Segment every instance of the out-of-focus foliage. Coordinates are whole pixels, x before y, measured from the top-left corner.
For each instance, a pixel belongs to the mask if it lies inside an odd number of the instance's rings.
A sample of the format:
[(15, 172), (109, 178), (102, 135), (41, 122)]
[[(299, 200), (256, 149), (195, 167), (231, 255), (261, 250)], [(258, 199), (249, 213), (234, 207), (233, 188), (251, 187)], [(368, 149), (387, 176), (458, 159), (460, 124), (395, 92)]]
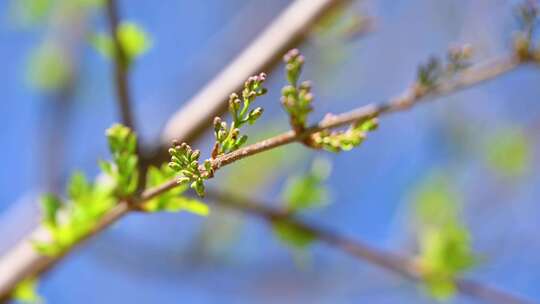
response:
[(442, 176), (430, 176), (418, 189), (415, 196), (416, 209), (418, 224), (418, 238), (420, 251), (417, 260), (422, 270), (425, 285), (432, 296), (438, 299), (449, 299), (455, 292), (456, 288), (454, 280), (458, 275), (474, 266), (476, 259), (471, 247), (471, 237), (469, 232), (459, 219), (459, 205), (461, 200), (459, 194), (451, 187), (451, 183)]
[(138, 171), (137, 141), (136, 136), (129, 128), (119, 124), (115, 124), (106, 131), (109, 147), (113, 160), (112, 162), (102, 161), (100, 162), (100, 166), (103, 171), (104, 172), (111, 177), (115, 184), (116, 193), (118, 197), (125, 197), (130, 195), (136, 190), (139, 176)]
[(323, 39), (328, 39), (333, 41), (347, 39), (351, 38), (365, 32), (369, 29), (371, 22), (370, 18), (365, 16), (358, 12), (355, 8), (351, 8), (349, 3), (343, 3), (334, 8), (323, 16), (317, 23), (313, 30), (315, 34)]
[[(316, 158), (313, 162), (309, 171), (303, 175), (290, 178), (287, 183), (284, 191), (283, 196), (287, 210), (291, 212), (292, 215), (297, 212), (314, 208), (321, 207), (328, 199), (328, 191), (324, 182), (328, 177), (331, 171), (331, 165), (328, 160), (320, 158)], [(273, 222), (273, 230), (276, 235), (281, 241), (295, 249), (304, 249), (313, 242), (316, 238), (312, 231), (303, 228), (287, 219), (278, 219)]]
[(71, 66), (63, 49), (57, 44), (47, 41), (32, 51), (28, 64), (27, 71), (27, 78), (32, 87), (45, 91), (52, 91), (60, 89), (67, 84), (72, 76)]
[(19, 283), (14, 290), (13, 294), (13, 298), (17, 301), (21, 303), (33, 304), (37, 304), (44, 303), (43, 299), (40, 297), (36, 291), (38, 283), (37, 279), (33, 278), (29, 278), (31, 279), (26, 279)]
[(41, 201), (43, 212), (43, 225), (50, 231), (50, 240), (35, 240), (35, 248), (43, 254), (53, 256), (59, 254), (64, 250), (68, 248), (94, 228), (105, 213), (115, 205), (117, 196), (124, 197), (133, 192), (136, 186), (136, 167), (137, 159), (135, 155), (136, 137), (127, 127), (116, 125), (108, 130), (107, 134), (109, 141), (109, 146), (115, 162), (109, 163), (102, 162), (102, 167), (106, 169), (108, 175), (101, 175), (95, 183), (90, 183), (82, 173), (78, 172), (72, 175), (67, 186), (67, 202), (63, 203), (60, 198), (50, 194), (43, 197)]
[(359, 2), (354, 3), (343, 3), (333, 8), (322, 17), (313, 28), (310, 41), (317, 49), (316, 55), (319, 56), (313, 61), (315, 72), (313, 76), (320, 91), (332, 92), (334, 94), (339, 94), (343, 87), (343, 83), (339, 78), (334, 76), (339, 74), (341, 69), (349, 58), (357, 53), (358, 42), (362, 43), (359, 38), (371, 30), (373, 24), (373, 20), (363, 14), (364, 8), (358, 6)]
[(305, 175), (289, 177), (283, 195), (283, 197), (288, 209), (293, 212), (319, 207), (328, 201), (328, 191), (324, 183), (331, 171), (331, 164), (328, 160), (320, 158), (316, 158), (313, 162), (310, 170)]
[[(31, 29), (39, 27), (46, 29), (47, 34), (42, 42), (35, 49), (31, 51), (27, 65), (27, 80), (32, 87), (42, 91), (48, 92), (61, 90), (69, 86), (73, 80), (74, 63), (72, 59), (73, 48), (79, 34), (78, 30), (83, 28), (82, 24), (86, 21), (90, 11), (102, 4), (103, 0), (17, 0), (11, 2), (10, 15), (13, 23), (22, 27)], [(72, 31), (65, 29), (73, 29)]]
[[(186, 211), (203, 216), (207, 216), (209, 213), (209, 207), (205, 204), (197, 200), (188, 198), (181, 196), (183, 192), (187, 189), (187, 185), (183, 184), (170, 190), (151, 200), (145, 203), (143, 207), (146, 211), (153, 212), (163, 211), (170, 212)], [(147, 187), (152, 187), (160, 185), (170, 180), (175, 177), (175, 172), (165, 164), (160, 167), (162, 168), (150, 167), (148, 170), (146, 184)]]
[[(118, 26), (117, 33), (119, 42), (125, 54), (127, 66), (130, 66), (135, 59), (144, 54), (151, 48), (152, 44), (151, 39), (147, 33), (138, 24), (131, 22), (123, 22)], [(115, 53), (114, 48), (114, 43), (110, 35), (103, 33), (95, 34), (90, 37), (90, 42), (99, 53), (105, 57), (110, 59), (113, 58)]]
[(280, 219), (274, 221), (272, 225), (275, 235), (284, 243), (296, 249), (304, 249), (316, 240), (316, 236), (310, 231), (305, 229), (286, 219)]
[(16, 17), (14, 21), (20, 24), (25, 26), (29, 26), (41, 23), (45, 20), (49, 13), (52, 7), (54, 0), (16, 0), (11, 2), (11, 15)]
[(46, 241), (34, 240), (35, 247), (40, 253), (51, 256), (59, 254), (64, 250), (68, 248), (92, 229), (99, 220), (116, 202), (112, 194), (114, 190), (113, 183), (100, 181), (90, 184), (82, 173), (75, 173), (71, 178), (67, 187), (67, 191), (68, 203), (61, 203), (60, 199), (48, 194), (42, 198), (42, 207), (44, 211), (44, 215), (43, 225), (49, 230), (51, 239)]
[(60, 23), (64, 20), (68, 19), (74, 16), (80, 16), (81, 12), (100, 7), (104, 2), (104, 0), (12, 0), (11, 2), (10, 11), (11, 21), (16, 24), (25, 27), (30, 27), (41, 26), (44, 24), (55, 25)]
[(531, 162), (532, 148), (523, 130), (517, 127), (506, 127), (495, 131), (488, 139), (484, 147), (485, 155), (488, 166), (495, 172), (502, 177), (511, 178), (519, 177), (526, 173)]
[[(50, 231), (50, 240), (34, 240), (35, 248), (42, 254), (53, 256), (60, 254), (90, 232), (110, 209), (114, 207), (119, 199), (128, 198), (136, 190), (138, 179), (136, 148), (137, 144), (135, 134), (128, 128), (117, 123), (110, 128), (106, 132), (113, 161), (99, 163), (105, 174), (100, 175), (95, 183), (90, 183), (82, 173), (76, 173), (71, 177), (67, 187), (67, 201), (63, 203), (60, 198), (50, 194), (43, 197), (41, 202), (43, 211), (43, 225)], [(201, 215), (208, 215), (208, 206), (198, 201), (185, 198), (179, 196), (186, 188), (179, 187), (166, 192), (152, 199), (144, 208), (148, 211), (168, 211), (172, 212), (184, 210)], [(165, 166), (160, 169), (150, 168), (147, 177), (148, 186), (156, 186), (174, 177), (174, 172)]]

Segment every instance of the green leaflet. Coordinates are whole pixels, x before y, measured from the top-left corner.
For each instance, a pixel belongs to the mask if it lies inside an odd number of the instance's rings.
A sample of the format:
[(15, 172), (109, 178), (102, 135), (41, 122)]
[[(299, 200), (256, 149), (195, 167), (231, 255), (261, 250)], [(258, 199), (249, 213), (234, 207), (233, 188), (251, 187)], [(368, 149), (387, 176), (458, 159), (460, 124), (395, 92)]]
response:
[(523, 130), (517, 127), (506, 127), (495, 131), (488, 139), (485, 145), (484, 152), (488, 166), (499, 175), (506, 178), (515, 178), (524, 175), (527, 171), (531, 162), (532, 148)]
[(109, 147), (113, 160), (112, 162), (100, 161), (100, 166), (104, 173), (110, 176), (115, 183), (116, 194), (120, 197), (126, 197), (130, 195), (136, 190), (139, 176), (138, 171), (138, 158), (136, 153), (137, 147), (137, 142), (136, 135), (128, 128), (120, 124), (115, 124), (106, 131)]
[(31, 86), (37, 89), (45, 91), (54, 91), (62, 88), (68, 84), (72, 75), (72, 68), (68, 59), (66, 60), (65, 50), (56, 44), (51, 42), (46, 41), (31, 52), (27, 68), (27, 78)]
[(328, 199), (328, 191), (324, 183), (331, 171), (331, 165), (329, 161), (321, 158), (318, 158), (313, 161), (312, 166), (305, 175), (292, 177), (287, 182), (283, 196), (288, 208), (294, 212), (312, 208), (318, 207), (325, 203)]
[[(157, 212), (161, 211), (172, 212), (187, 211), (202, 216), (207, 216), (209, 213), (209, 207), (201, 201), (181, 196), (183, 192), (187, 189), (187, 185), (183, 184), (168, 191), (149, 201), (144, 204), (144, 210), (151, 212)], [(147, 175), (147, 186), (150, 187), (157, 186), (175, 177), (175, 172), (165, 164), (159, 169), (155, 167), (149, 167)]]
[(17, 301), (21, 303), (36, 304), (44, 303), (43, 299), (39, 295), (36, 291), (38, 282), (37, 278), (29, 278), (31, 279), (26, 279), (20, 282), (16, 287), (13, 292), (13, 298)]
[[(151, 48), (152, 44), (151, 39), (147, 33), (138, 25), (132, 22), (123, 22), (118, 26), (117, 33), (119, 42), (125, 53), (127, 66), (129, 67), (135, 59), (146, 53)], [(114, 44), (110, 35), (102, 33), (90, 35), (90, 44), (103, 56), (110, 59), (114, 57)]]
[(312, 232), (301, 227), (293, 223), (286, 219), (277, 220), (272, 223), (273, 230), (275, 234), (281, 241), (290, 246), (294, 248), (300, 249), (304, 249), (316, 240), (316, 235)]
[(429, 176), (426, 182), (421, 185), (415, 197), (417, 217), (419, 224), (418, 240), (420, 252), (417, 258), (423, 272), (423, 277), (425, 285), (432, 296), (438, 299), (447, 299), (454, 295), (456, 287), (454, 281), (460, 274), (474, 266), (478, 261), (472, 249), (470, 232), (461, 222), (459, 218), (459, 207), (460, 197), (452, 188), (448, 180), (441, 176)]
[(79, 172), (71, 176), (68, 186), (68, 201), (64, 204), (57, 198), (51, 195), (45, 195), (42, 199), (42, 206), (44, 210), (44, 225), (49, 231), (51, 236), (51, 240), (46, 242), (35, 240), (34, 243), (36, 250), (45, 255), (54, 256), (60, 253), (71, 246), (90, 231), (99, 221), (103, 215), (115, 205), (116, 201), (113, 195), (113, 189), (110, 184), (102, 183), (97, 183), (93, 184), (88, 182), (83, 174)]
[(100, 162), (101, 166), (105, 174), (98, 177), (96, 181), (92, 183), (80, 172), (75, 172), (71, 177), (66, 188), (67, 198), (65, 202), (53, 195), (49, 194), (43, 196), (41, 203), (43, 210), (43, 224), (49, 230), (51, 239), (47, 241), (33, 240), (36, 250), (45, 255), (55, 256), (70, 247), (89, 232), (111, 208), (115, 206), (117, 199), (126, 197), (132, 194), (136, 189), (138, 177), (136, 149), (136, 137), (127, 127), (117, 124), (108, 129), (106, 133), (114, 162)]

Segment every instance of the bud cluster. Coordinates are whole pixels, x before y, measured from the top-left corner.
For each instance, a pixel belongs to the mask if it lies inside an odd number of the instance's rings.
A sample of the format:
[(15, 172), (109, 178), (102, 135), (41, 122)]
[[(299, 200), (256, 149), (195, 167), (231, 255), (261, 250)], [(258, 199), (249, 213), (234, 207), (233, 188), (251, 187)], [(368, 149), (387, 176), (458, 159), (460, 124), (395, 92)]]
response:
[(472, 47), (467, 44), (462, 46), (453, 47), (448, 50), (446, 58), (446, 63), (443, 63), (438, 57), (431, 57), (426, 64), (421, 65), (418, 69), (417, 76), (417, 84), (427, 91), (433, 90), (439, 85), (440, 81), (454, 77), (457, 73), (465, 69), (471, 65), (469, 61), (472, 55)]
[(262, 114), (264, 110), (260, 107), (250, 109), (251, 103), (258, 97), (266, 94), (267, 90), (262, 86), (266, 78), (265, 72), (258, 75), (249, 77), (244, 84), (241, 98), (237, 93), (232, 93), (229, 98), (229, 111), (234, 121), (229, 125), (219, 117), (215, 118), (213, 123), (214, 127), (214, 133), (216, 140), (212, 153), (212, 158), (216, 158), (220, 155), (234, 151), (244, 144), (248, 140), (246, 135), (240, 136), (240, 129), (245, 123), (253, 124)]
[(534, 31), (538, 22), (538, 17), (540, 10), (539, 5), (537, 1), (529, 0), (518, 6), (516, 12), (516, 17), (520, 25), (520, 29), (515, 38), (514, 43), (515, 54), (522, 60), (526, 60), (530, 59), (539, 60), (540, 54), (538, 50), (535, 51), (533, 40)]
[(204, 181), (213, 175), (212, 165), (210, 160), (206, 160), (204, 163), (204, 170), (201, 170), (199, 164), (200, 150), (193, 150), (188, 144), (175, 141), (172, 148), (168, 149), (171, 156), (171, 162), (169, 163), (169, 167), (178, 173), (177, 182), (180, 184), (190, 183), (190, 187), (196, 191), (199, 196), (204, 196), (205, 187), (204, 186)]
[(291, 125), (295, 131), (301, 131), (305, 129), (308, 115), (312, 110), (311, 104), (313, 100), (313, 95), (311, 92), (311, 83), (306, 81), (298, 85), (298, 81), (304, 62), (304, 58), (296, 48), (288, 52), (284, 57), (286, 72), (286, 76), (289, 84), (282, 89), (282, 93), (281, 102), (288, 113), (290, 117), (290, 121)]
[(348, 151), (361, 144), (367, 136), (367, 133), (374, 130), (378, 127), (378, 118), (371, 118), (360, 123), (354, 124), (344, 131), (334, 131), (324, 130), (313, 135), (312, 138), (315, 144), (319, 147), (332, 152)]

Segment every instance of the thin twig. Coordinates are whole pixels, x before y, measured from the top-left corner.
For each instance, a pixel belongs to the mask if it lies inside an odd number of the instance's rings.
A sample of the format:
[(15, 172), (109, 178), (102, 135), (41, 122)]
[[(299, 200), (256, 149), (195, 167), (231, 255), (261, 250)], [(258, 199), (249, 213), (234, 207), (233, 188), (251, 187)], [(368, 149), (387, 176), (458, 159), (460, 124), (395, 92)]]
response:
[[(440, 84), (428, 93), (419, 94), (416, 90), (409, 89), (403, 94), (384, 103), (367, 105), (348, 112), (337, 115), (328, 116), (318, 123), (308, 128), (302, 134), (289, 131), (282, 134), (242, 148), (213, 160), (213, 166), (217, 169), (249, 156), (274, 148), (294, 142), (300, 142), (303, 138), (321, 130), (339, 127), (371, 117), (408, 109), (421, 101), (447, 95), (453, 92), (479, 84), (515, 69), (521, 62), (512, 55), (489, 61), (483, 64), (476, 65), (459, 74), (454, 80)], [(61, 259), (66, 253), (53, 258), (42, 256), (27, 244), (33, 238), (28, 238), (16, 247), (17, 253), (10, 252), (7, 256), (0, 260), (0, 299), (8, 298), (11, 292), (18, 282), (25, 278), (36, 276), (49, 269), (50, 265)], [(117, 209), (113, 210), (98, 223), (97, 227), (75, 245), (79, 244), (85, 239), (103, 230), (129, 211), (130, 207), (124, 206), (127, 202), (122, 201)], [(158, 195), (177, 186), (176, 180), (173, 179), (159, 186), (145, 190), (139, 197), (133, 199), (134, 203), (128, 205), (141, 204)], [(17, 263), (13, 263), (15, 253), (21, 257)]]
[(114, 54), (113, 58), (114, 64), (114, 74), (117, 97), (122, 123), (132, 130), (136, 130), (132, 111), (128, 77), (128, 58), (119, 39), (118, 34), (119, 19), (117, 5), (115, 0), (106, 0), (106, 6), (107, 16), (110, 34), (112, 38), (114, 47)]
[[(420, 281), (423, 277), (423, 272), (421, 266), (412, 259), (395, 253), (375, 248), (358, 240), (353, 240), (328, 230), (307, 223), (296, 218), (286, 211), (267, 207), (272, 204), (257, 202), (227, 193), (208, 191), (207, 195), (215, 203), (221, 206), (243, 212), (255, 215), (261, 218), (270, 224), (280, 220), (286, 220), (288, 224), (295, 228), (313, 235), (315, 239), (355, 257), (413, 280)], [(520, 304), (533, 303), (532, 301), (496, 288), (471, 280), (458, 278), (455, 282), (459, 292), (465, 295), (491, 303), (506, 304)]]

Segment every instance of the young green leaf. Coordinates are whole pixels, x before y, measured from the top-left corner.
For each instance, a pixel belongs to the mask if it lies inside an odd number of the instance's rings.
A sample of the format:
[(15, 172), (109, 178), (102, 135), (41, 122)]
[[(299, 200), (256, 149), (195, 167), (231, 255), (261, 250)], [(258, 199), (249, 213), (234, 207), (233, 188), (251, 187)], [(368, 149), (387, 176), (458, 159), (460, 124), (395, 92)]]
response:
[[(209, 207), (204, 203), (194, 199), (183, 197), (182, 194), (186, 189), (188, 185), (184, 184), (165, 192), (149, 201), (144, 204), (144, 209), (149, 212), (158, 212), (162, 211), (171, 212), (187, 211), (202, 216), (207, 216), (209, 213)], [(175, 172), (165, 164), (161, 168), (151, 167), (148, 169), (147, 178), (147, 186), (150, 187), (157, 186), (168, 180), (169, 180), (175, 176)]]
[(324, 183), (330, 173), (331, 165), (327, 160), (319, 158), (320, 159), (315, 159), (309, 172), (304, 175), (290, 178), (286, 186), (284, 193), (284, 199), (289, 209), (294, 212), (316, 207), (317, 207), (327, 201), (328, 197), (328, 191)]
[(58, 212), (62, 205), (60, 199), (56, 195), (52, 194), (44, 194), (41, 199), (41, 204), (43, 215), (43, 220), (45, 225), (53, 227), (57, 227), (57, 222)]
[(430, 176), (427, 182), (421, 185), (416, 195), (416, 201), (419, 229), (419, 244), (420, 250), (418, 261), (421, 267), (425, 284), (431, 295), (438, 299), (447, 299), (455, 293), (455, 281), (456, 277), (476, 264), (477, 259), (472, 250), (470, 233), (460, 221), (458, 211), (459, 196), (451, 188), (447, 179), (435, 176)]
[[(151, 40), (146, 32), (138, 25), (132, 22), (123, 22), (118, 26), (117, 33), (119, 42), (125, 54), (125, 58), (128, 68), (132, 63), (136, 59), (147, 52), (151, 48), (152, 44)], [(90, 35), (90, 44), (102, 55), (106, 58), (110, 59), (115, 56), (114, 42), (109, 34), (101, 33)]]
[(294, 248), (300, 249), (304, 249), (311, 244), (316, 240), (316, 236), (310, 231), (302, 228), (286, 219), (281, 219), (273, 222), (272, 226), (274, 232), (279, 239), (286, 244)]
[(17, 301), (21, 303), (32, 304), (38, 304), (43, 303), (43, 300), (36, 291), (38, 282), (37, 278), (30, 278), (22, 281), (16, 286), (13, 292), (13, 298)]
[(55, 43), (47, 41), (35, 49), (32, 53), (29, 59), (27, 73), (28, 79), (31, 86), (40, 90), (47, 91), (53, 91), (58, 90), (66, 86), (70, 81), (72, 72), (70, 62), (67, 58), (64, 50)]
[(122, 22), (117, 29), (117, 33), (119, 41), (126, 55), (128, 62), (131, 62), (135, 59), (148, 51), (152, 44), (148, 35), (140, 26), (135, 23), (131, 22)]
[(501, 176), (508, 178), (514, 178), (524, 175), (527, 171), (531, 162), (531, 147), (529, 140), (526, 136), (524, 131), (516, 127), (507, 127), (495, 131), (488, 139), (485, 146), (485, 153), (488, 166)]
[(100, 165), (103, 171), (111, 177), (116, 184), (116, 192), (119, 197), (126, 197), (132, 194), (136, 189), (139, 177), (138, 168), (138, 157), (136, 153), (137, 147), (137, 141), (136, 136), (129, 128), (119, 124), (115, 124), (106, 131), (110, 151), (113, 158), (113, 163), (101, 162)]

